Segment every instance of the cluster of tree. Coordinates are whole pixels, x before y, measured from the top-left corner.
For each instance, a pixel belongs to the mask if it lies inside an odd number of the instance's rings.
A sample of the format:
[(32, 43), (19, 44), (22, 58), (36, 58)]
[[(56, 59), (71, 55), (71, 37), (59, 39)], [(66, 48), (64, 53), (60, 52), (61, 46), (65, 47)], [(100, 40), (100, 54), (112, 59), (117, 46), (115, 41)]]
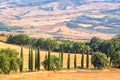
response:
[(110, 40), (102, 40), (96, 37), (92, 38), (90, 42), (90, 46), (93, 50), (95, 52), (99, 51), (100, 52), (104, 53), (107, 57), (110, 62), (110, 66), (111, 65), (115, 67), (119, 67), (120, 69), (120, 59), (119, 61), (120, 57), (120, 37), (119, 36), (114, 38), (113, 38)]
[(2, 36), (6, 37), (7, 36), (3, 33), (1, 33), (0, 36)]
[(19, 53), (14, 49), (6, 48), (8, 49), (1, 49), (0, 52), (0, 73), (4, 73), (7, 74), (11, 72), (11, 71), (16, 72), (17, 72), (17, 69), (18, 71), (20, 64), (21, 66), (22, 60), (22, 59), (17, 57), (19, 56), (18, 55)]
[(28, 45), (30, 41), (30, 37), (28, 35), (24, 34), (21, 34), (17, 35), (13, 35), (15, 36), (11, 35), (9, 36), (7, 40), (7, 43), (15, 44), (20, 45)]
[(28, 45), (28, 47), (30, 43), (33, 47), (34, 48), (38, 47), (43, 50), (48, 50), (48, 46), (50, 46), (52, 51), (59, 52), (60, 51), (60, 47), (62, 44), (63, 48), (63, 51), (68, 53), (69, 50), (71, 52), (69, 53), (74, 53), (75, 50), (77, 54), (78, 53), (81, 53), (82, 52), (82, 48), (86, 48), (83, 50), (86, 50), (87, 49), (89, 45), (86, 43), (82, 42), (78, 42), (68, 41), (70, 40), (66, 41), (64, 41), (53, 39), (51, 39), (47, 38), (49, 39), (39, 38), (40, 39), (34, 38), (30, 38), (28, 35), (24, 34), (20, 34), (18, 35), (14, 35), (16, 36), (11, 35), (8, 37), (7, 42), (8, 43), (20, 45)]

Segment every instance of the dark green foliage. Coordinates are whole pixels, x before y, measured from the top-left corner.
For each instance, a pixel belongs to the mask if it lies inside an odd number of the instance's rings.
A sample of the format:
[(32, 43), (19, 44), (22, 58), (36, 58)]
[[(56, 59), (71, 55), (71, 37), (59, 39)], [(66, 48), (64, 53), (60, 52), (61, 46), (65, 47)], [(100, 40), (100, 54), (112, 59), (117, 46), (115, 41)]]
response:
[(44, 48), (45, 50), (49, 50), (48, 46), (50, 46), (51, 50), (54, 50), (57, 45), (57, 42), (53, 39), (49, 39), (49, 38), (45, 40), (44, 43)]
[(49, 71), (50, 69), (50, 47), (49, 45), (48, 56), (48, 67), (47, 65)]
[[(48, 60), (47, 56), (46, 55), (45, 59), (42, 64), (43, 64), (44, 68), (49, 71), (61, 70), (62, 69), (61, 65), (61, 61), (60, 58), (53, 55), (52, 54)], [(49, 63), (48, 65), (48, 61), (49, 59)], [(49, 65), (49, 70), (48, 68)]]
[(30, 59), (31, 57), (30, 62), (30, 71), (33, 71), (33, 48), (31, 46), (31, 54)]
[(32, 46), (29, 46), (29, 52), (28, 65), (29, 71), (33, 71), (33, 50)]
[(63, 49), (63, 51), (67, 53), (68, 51), (73, 52), (73, 42), (71, 41), (63, 41), (62, 45)]
[(3, 33), (1, 34), (0, 35), (1, 36), (7, 36)]
[(45, 60), (47, 60), (43, 62), (44, 67), (47, 71), (48, 69), (48, 60), (47, 62), (48, 58), (47, 53), (45, 56)]
[(99, 39), (100, 38), (94, 37), (90, 40), (90, 46), (93, 50), (95, 52), (99, 50), (99, 47), (101, 43), (101, 40)]
[(61, 52), (59, 52), (59, 58), (61, 58)]
[(111, 60), (114, 67), (116, 67), (120, 68), (120, 50), (119, 52), (115, 52), (111, 57)]
[(0, 52), (0, 73), (5, 73), (6, 74), (10, 73), (10, 71), (18, 72), (17, 71), (18, 69), (20, 65), (18, 65), (22, 63), (20, 62), (22, 62), (20, 58), (17, 57), (19, 53), (15, 50), (13, 49), (7, 48), (5, 49), (1, 49)]
[(37, 39), (37, 41), (35, 43), (35, 47), (39, 47), (39, 48), (43, 49), (44, 47), (45, 40), (42, 38), (41, 38)]
[(30, 71), (31, 67), (31, 46), (29, 44), (29, 50), (28, 61), (28, 68)]
[(89, 68), (89, 51), (91, 50), (89, 46), (87, 44), (85, 47), (86, 55), (87, 53), (86, 58), (86, 68)]
[(8, 43), (16, 44), (20, 45), (24, 44), (22, 45), (28, 45), (30, 40), (30, 37), (28, 35), (24, 34), (20, 34), (18, 35), (14, 35), (16, 36), (11, 35), (8, 37), (7, 42)]
[(37, 50), (35, 50), (35, 70), (37, 70), (37, 66), (38, 60), (37, 62), (38, 59), (37, 58), (38, 54), (37, 56)]
[(22, 60), (21, 64), (20, 65), (20, 72), (24, 71), (23, 70), (23, 61), (24, 63), (23, 56), (23, 45), (21, 45), (21, 52), (20, 57)]
[(9, 57), (5, 55), (6, 54), (1, 52), (0, 55), (0, 73), (3, 73), (8, 74), (10, 71), (10, 64)]
[(76, 59), (77, 61), (76, 56), (76, 52), (75, 50), (74, 59), (74, 68), (75, 70), (77, 66), (77, 62)]
[(86, 68), (89, 68), (89, 51), (87, 51), (86, 62)]
[(108, 61), (107, 56), (103, 53), (99, 52), (95, 52), (92, 56), (91, 61), (95, 69), (102, 69), (107, 67), (108, 65)]
[(81, 42), (75, 42), (73, 45), (73, 50), (77, 51), (75, 52), (78, 53), (82, 52), (82, 47), (85, 46), (85, 43)]
[(110, 53), (111, 41), (110, 40), (106, 40), (102, 42), (99, 47), (100, 47), (100, 51), (106, 54), (108, 59), (109, 56), (110, 58)]
[(83, 48), (82, 53), (81, 64), (81, 68), (84, 68), (84, 50)]
[(62, 44), (60, 50), (61, 48), (61, 63), (62, 65), (61, 66), (63, 67), (63, 46)]
[(37, 59), (37, 69), (39, 72), (40, 68), (40, 49), (38, 47), (38, 51), (36, 52), (38, 52)]
[(67, 65), (67, 69), (70, 69), (70, 52), (69, 50), (68, 56)]

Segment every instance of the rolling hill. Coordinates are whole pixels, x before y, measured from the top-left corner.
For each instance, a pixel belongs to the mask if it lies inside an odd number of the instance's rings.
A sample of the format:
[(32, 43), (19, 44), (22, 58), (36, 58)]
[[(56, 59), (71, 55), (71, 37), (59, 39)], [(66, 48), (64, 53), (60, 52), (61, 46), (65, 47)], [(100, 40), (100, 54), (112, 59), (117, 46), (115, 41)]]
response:
[[(119, 0), (4, 0), (0, 0), (0, 22), (5, 25), (9, 28), (9, 26), (19, 26), (23, 28), (23, 29), (18, 28), (13, 30), (12, 28), (9, 33), (14, 34), (19, 34), (19, 32), (24, 31), (24, 33), (25, 33), (33, 37), (45, 37), (50, 38), (59, 37), (75, 39), (89, 39), (92, 37), (97, 36), (104, 39), (109, 39), (116, 35), (116, 34), (120, 34), (120, 29), (119, 25), (120, 18), (119, 20), (120, 5)], [(6, 32), (6, 33), (10, 34), (7, 32)], [(7, 31), (9, 30), (4, 30)], [(62, 27), (62, 31), (61, 29)]]

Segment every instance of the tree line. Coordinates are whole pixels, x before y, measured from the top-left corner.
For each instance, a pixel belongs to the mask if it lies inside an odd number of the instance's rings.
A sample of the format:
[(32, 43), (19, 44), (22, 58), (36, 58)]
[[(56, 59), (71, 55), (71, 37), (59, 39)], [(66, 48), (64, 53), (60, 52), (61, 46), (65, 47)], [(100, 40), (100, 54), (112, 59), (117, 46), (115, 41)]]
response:
[[(5, 73), (9, 73), (12, 69), (12, 71), (16, 71), (18, 69), (18, 65), (21, 73), (23, 71), (24, 55), (23, 57), (24, 52), (23, 50), (23, 46), (29, 46), (29, 50), (28, 67), (29, 71), (33, 71), (33, 67), (35, 67), (35, 70), (39, 72), (41, 64), (40, 66), (41, 61), (40, 58), (41, 58), (40, 53), (41, 55), (40, 50), (48, 50), (48, 54), (45, 56), (45, 60), (42, 63), (43, 67), (47, 70), (62, 70), (64, 66), (63, 67), (64, 57), (63, 53), (68, 53), (67, 65), (67, 69), (70, 69), (70, 59), (71, 53), (74, 53), (74, 67), (75, 69), (78, 68), (77, 62), (76, 61), (77, 59), (76, 54), (80, 54), (82, 55), (81, 60), (81, 68), (85, 68), (85, 63), (84, 58), (85, 56), (83, 55), (86, 55), (86, 68), (89, 68), (90, 61), (89, 60), (90, 57), (88, 56), (91, 56), (91, 62), (93, 65), (95, 69), (101, 69), (105, 68), (109, 66), (120, 68), (120, 37), (116, 37), (111, 39), (112, 40), (103, 40), (99, 38), (95, 37), (94, 37), (89, 41), (91, 42), (82, 42), (64, 41), (52, 39), (44, 39), (42, 38), (38, 39), (34, 38), (30, 38), (30, 37), (24, 34), (19, 34), (21, 35), (14, 35), (16, 36), (10, 35), (8, 38), (7, 43), (9, 43), (21, 45), (21, 49), (20, 58), (15, 59), (16, 62), (12, 62), (11, 59), (7, 59), (8, 55), (9, 54), (5, 55), (1, 52), (9, 53), (10, 50), (9, 49), (5, 49), (8, 51), (3, 51), (1, 48), (0, 55), (0, 61), (1, 61), (0, 65), (6, 64), (8, 63), (7, 67), (5, 65), (5, 68), (1, 68), (4, 66), (0, 66), (0, 72), (4, 72), (4, 69), (9, 71), (5, 72)], [(57, 57), (53, 55), (51, 55), (51, 51), (54, 51), (59, 52), (59, 57)], [(10, 62), (15, 63), (16, 68), (11, 69), (11, 67), (8, 65), (12, 64)], [(33, 64), (33, 50), (35, 50), (35, 64)], [(3, 62), (7, 60), (2, 59), (4, 58), (8, 60), (6, 61), (10, 60), (9, 62), (5, 62)], [(17, 53), (16, 51), (15, 53)], [(16, 57), (15, 55), (14, 57)], [(9, 69), (8, 67), (9, 66)]]
[[(35, 38), (31, 38), (27, 35), (25, 34), (21, 34), (19, 35), (15, 35), (17, 36), (10, 35), (8, 38), (7, 42), (9, 43), (23, 45), (21, 44), (25, 45), (29, 45), (30, 42), (33, 47), (38, 47), (43, 50), (48, 50), (48, 46), (52, 47), (51, 48), (51, 51), (60, 52), (61, 50), (60, 46), (62, 46), (64, 53), (68, 53), (68, 52), (72, 53), (76, 52), (77, 54), (81, 53), (82, 54), (84, 53), (85, 54), (89, 53), (91, 55), (92, 52), (100, 52), (105, 54), (109, 60), (110, 64), (115, 66), (120, 67), (120, 65), (119, 65), (114, 61), (118, 61), (119, 60), (114, 56), (117, 56), (117, 58), (120, 52), (120, 37), (119, 35), (109, 40), (103, 40), (99, 38), (95, 37), (94, 37), (89, 41), (91, 42), (77, 42), (66, 40), (48, 39), (50, 38), (46, 39), (40, 38), (39, 39)], [(117, 59), (118, 60), (115, 60), (113, 59)], [(113, 63), (115, 64), (112, 64)]]

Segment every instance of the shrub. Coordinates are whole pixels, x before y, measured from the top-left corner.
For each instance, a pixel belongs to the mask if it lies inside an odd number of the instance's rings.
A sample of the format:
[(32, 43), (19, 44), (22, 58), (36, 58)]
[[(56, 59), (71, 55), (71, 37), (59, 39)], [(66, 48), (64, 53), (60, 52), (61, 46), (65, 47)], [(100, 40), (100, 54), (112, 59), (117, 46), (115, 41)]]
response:
[(113, 65), (114, 66), (120, 68), (120, 50), (119, 52), (115, 52), (111, 57), (111, 58)]
[(108, 61), (107, 56), (103, 53), (99, 52), (95, 52), (95, 54), (94, 52), (91, 59), (92, 65), (93, 63), (94, 68), (101, 69), (106, 68), (108, 65)]
[(16, 72), (18, 70), (19, 66), (21, 63), (22, 62), (20, 58), (16, 57), (18, 56), (18, 52), (17, 51), (13, 49), (8, 48), (6, 49), (1, 49), (0, 52), (0, 72), (3, 73), (7, 74), (11, 71), (15, 71)]
[[(49, 70), (53, 71), (57, 70), (61, 70), (61, 62), (60, 58), (53, 55), (50, 56), (50, 61), (49, 62), (50, 66)], [(48, 58), (45, 58), (45, 59), (42, 64), (43, 64), (44, 67), (47, 71), (48, 69), (49, 68), (45, 66), (48, 66)]]

